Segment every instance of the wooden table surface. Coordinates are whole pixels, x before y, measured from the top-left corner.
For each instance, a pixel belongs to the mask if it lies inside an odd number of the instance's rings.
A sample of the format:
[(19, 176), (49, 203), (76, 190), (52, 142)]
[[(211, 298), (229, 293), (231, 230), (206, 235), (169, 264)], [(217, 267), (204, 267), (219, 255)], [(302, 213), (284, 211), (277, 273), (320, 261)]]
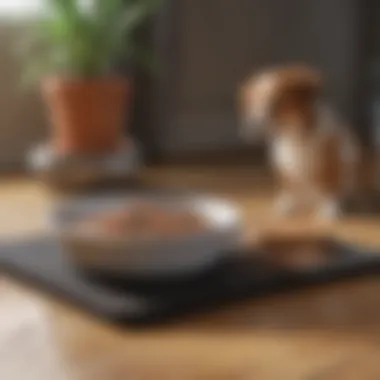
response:
[[(104, 324), (74, 308), (4, 276), (1, 283), (0, 304), (8, 297), (16, 295), (21, 299), (43, 304), (47, 311), (60, 358), (70, 373), (69, 380), (122, 380), (126, 379), (179, 380), (262, 380), (280, 379), (303, 380), (380, 380), (380, 279), (372, 278), (351, 281), (261, 300), (242, 303), (205, 315), (192, 316), (174, 325), (141, 331), (123, 330)], [(273, 221), (268, 212), (273, 191), (259, 173), (246, 166), (188, 167), (184, 168), (172, 167), (146, 170), (143, 181), (156, 186), (179, 186), (207, 190), (229, 197), (240, 204), (244, 213), (248, 235), (259, 227), (274, 225), (281, 229), (285, 224)], [(54, 198), (44, 187), (33, 181), (24, 179), (2, 180), (0, 188), (0, 235), (9, 238), (38, 234), (46, 229), (48, 212)], [(380, 249), (380, 219), (346, 219), (328, 228), (332, 234), (349, 241)], [(294, 221), (285, 225), (302, 228), (308, 225), (303, 221)]]

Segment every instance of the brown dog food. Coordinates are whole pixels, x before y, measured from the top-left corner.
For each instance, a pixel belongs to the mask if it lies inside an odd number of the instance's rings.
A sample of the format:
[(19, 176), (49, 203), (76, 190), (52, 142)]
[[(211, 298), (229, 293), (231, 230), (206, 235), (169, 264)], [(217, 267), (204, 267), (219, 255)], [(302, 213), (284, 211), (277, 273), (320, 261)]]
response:
[(98, 234), (106, 234), (112, 237), (118, 237), (122, 236), (140, 239), (159, 238), (174, 238), (199, 233), (205, 230), (206, 226), (203, 220), (198, 216), (185, 210), (177, 210), (168, 209), (162, 206), (146, 203), (140, 203), (129, 207), (116, 211), (95, 216), (81, 224), (81, 227)]

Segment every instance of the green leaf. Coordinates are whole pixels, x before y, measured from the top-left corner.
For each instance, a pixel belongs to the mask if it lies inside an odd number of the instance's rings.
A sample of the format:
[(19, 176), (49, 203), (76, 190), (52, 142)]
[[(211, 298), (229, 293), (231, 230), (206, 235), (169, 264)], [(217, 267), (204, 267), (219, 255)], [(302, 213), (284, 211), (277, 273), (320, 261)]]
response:
[(21, 54), (30, 56), (32, 59), (28, 61), (26, 72), (28, 77), (38, 77), (48, 72), (60, 74), (84, 77), (94, 77), (108, 74), (114, 64), (124, 57), (131, 59), (145, 67), (155, 67), (154, 58), (137, 46), (136, 33), (139, 28), (158, 8), (164, 0), (92, 0), (92, 6), (86, 9), (81, 4), (81, 0), (45, 0), (49, 11), (47, 18), (35, 25), (25, 38), (24, 44), (20, 49)]

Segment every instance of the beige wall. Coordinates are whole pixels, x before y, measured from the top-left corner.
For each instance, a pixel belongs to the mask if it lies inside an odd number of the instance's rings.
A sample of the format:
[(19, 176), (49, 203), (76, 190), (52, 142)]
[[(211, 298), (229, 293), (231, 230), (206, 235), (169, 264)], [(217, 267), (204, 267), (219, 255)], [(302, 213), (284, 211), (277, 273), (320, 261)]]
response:
[(39, 95), (31, 90), (27, 90), (20, 85), (20, 76), (21, 64), (15, 51), (21, 34), (21, 21), (5, 21), (0, 19), (0, 170), (10, 169), (24, 165), (26, 153), (34, 143), (39, 142), (46, 134), (45, 120)]

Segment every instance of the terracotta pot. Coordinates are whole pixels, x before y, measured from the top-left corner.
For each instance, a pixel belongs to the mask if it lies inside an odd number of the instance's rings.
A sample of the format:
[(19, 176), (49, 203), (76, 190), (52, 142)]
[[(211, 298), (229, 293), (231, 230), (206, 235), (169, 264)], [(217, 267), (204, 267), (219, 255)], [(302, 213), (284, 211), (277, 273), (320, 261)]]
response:
[(45, 100), (48, 106), (52, 125), (52, 139), (53, 149), (60, 154), (103, 154), (115, 150), (122, 141), (128, 117), (130, 113), (132, 104), (132, 87), (129, 81), (121, 78), (112, 78), (93, 80), (71, 80), (60, 78), (49, 78), (43, 82), (42, 89)]

